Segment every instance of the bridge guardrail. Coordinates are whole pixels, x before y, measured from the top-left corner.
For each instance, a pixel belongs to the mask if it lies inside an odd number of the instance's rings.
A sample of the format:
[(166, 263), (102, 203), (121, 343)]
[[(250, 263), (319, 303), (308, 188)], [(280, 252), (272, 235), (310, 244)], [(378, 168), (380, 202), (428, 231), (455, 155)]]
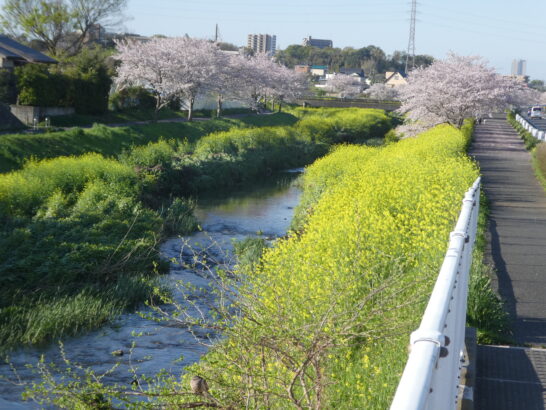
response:
[(523, 117), (521, 115), (517, 114), (516, 114), (515, 118), (522, 126), (536, 138), (542, 141), (546, 141), (546, 132), (542, 130), (540, 130), (536, 128)]
[(472, 250), (476, 236), (480, 194), (480, 177), (465, 194), (460, 215), (454, 230), (451, 234), (448, 249), (419, 328), (410, 337), (410, 354), (390, 409), (395, 410), (453, 410), (456, 406), (459, 398), (459, 384), (464, 346), (469, 274), (472, 261)]

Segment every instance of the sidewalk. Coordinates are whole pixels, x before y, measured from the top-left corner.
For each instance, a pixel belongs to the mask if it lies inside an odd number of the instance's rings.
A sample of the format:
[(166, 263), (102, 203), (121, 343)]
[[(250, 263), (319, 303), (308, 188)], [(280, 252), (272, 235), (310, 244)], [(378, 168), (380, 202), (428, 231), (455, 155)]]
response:
[(497, 275), (493, 282), (503, 300), (512, 319), (515, 343), (523, 347), (478, 346), (477, 358), (476, 409), (487, 410), (526, 410), (531, 409), (544, 410), (546, 401), (546, 335), (546, 193), (534, 175), (530, 155), (519, 136), (504, 118), (493, 118), (476, 127), (471, 153), (479, 163), (482, 174), (483, 189), (490, 203), (490, 210), (487, 257), (495, 267)]

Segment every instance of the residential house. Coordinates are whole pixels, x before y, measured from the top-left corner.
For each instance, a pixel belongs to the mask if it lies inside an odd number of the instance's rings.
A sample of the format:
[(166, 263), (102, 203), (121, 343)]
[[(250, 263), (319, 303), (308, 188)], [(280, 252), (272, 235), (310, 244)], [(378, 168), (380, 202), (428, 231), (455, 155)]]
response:
[(54, 64), (58, 63), (56, 60), (38, 51), (23, 45), (16, 41), (4, 35), (0, 35), (0, 68), (12, 69), (17, 66), (29, 63), (35, 63)]
[(323, 77), (327, 74), (328, 70), (328, 66), (322, 65), (312, 65), (310, 69), (310, 73), (314, 76)]
[(396, 71), (394, 72), (386, 72), (385, 75), (385, 85), (388, 87), (394, 88), (402, 86), (407, 84), (407, 76), (405, 73)]
[(365, 74), (363, 69), (359, 68), (339, 68), (339, 73), (353, 77), (357, 81), (361, 83), (365, 82)]
[(295, 65), (294, 70), (298, 73), (309, 74), (311, 70), (311, 66), (307, 65)]

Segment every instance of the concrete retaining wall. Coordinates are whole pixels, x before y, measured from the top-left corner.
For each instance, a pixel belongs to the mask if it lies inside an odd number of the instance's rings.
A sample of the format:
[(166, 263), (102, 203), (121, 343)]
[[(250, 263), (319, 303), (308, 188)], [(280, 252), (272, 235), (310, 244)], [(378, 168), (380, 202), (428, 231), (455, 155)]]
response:
[(75, 113), (75, 109), (72, 107), (44, 107), (32, 106), (14, 105), (10, 105), (11, 113), (21, 121), (25, 124), (29, 125), (33, 125), (33, 119), (37, 117), (40, 122), (46, 117), (55, 116), (66, 115), (70, 115)]

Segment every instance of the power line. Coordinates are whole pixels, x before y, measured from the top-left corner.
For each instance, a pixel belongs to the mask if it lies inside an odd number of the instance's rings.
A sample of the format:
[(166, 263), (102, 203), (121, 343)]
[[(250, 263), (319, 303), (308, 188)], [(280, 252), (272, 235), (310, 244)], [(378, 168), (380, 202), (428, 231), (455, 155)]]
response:
[(406, 59), (405, 67), (405, 71), (407, 74), (410, 59), (411, 57), (411, 68), (414, 68), (415, 62), (415, 34), (417, 7), (417, 0), (412, 0), (410, 27), (409, 38)]

